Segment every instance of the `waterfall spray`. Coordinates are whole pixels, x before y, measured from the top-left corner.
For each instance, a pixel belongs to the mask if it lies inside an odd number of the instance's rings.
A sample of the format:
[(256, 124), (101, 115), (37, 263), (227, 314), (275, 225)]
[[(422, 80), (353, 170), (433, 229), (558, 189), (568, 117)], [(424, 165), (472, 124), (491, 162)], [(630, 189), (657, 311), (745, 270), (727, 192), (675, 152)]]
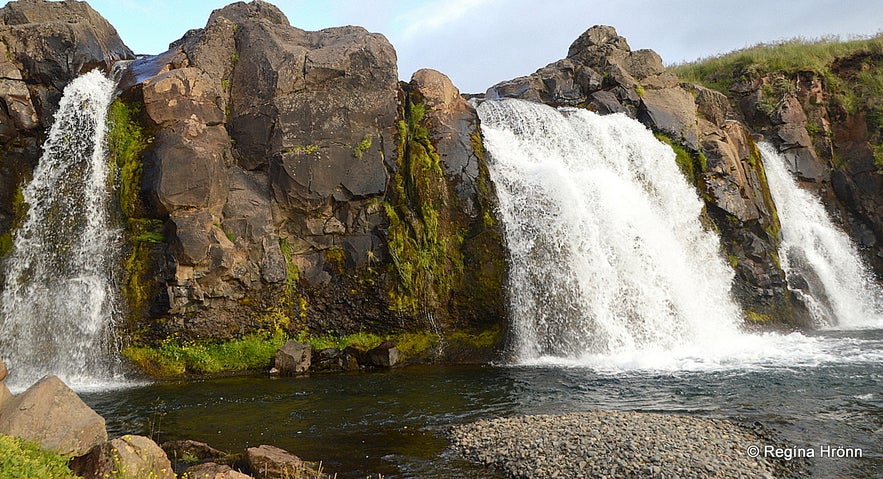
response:
[(510, 282), (511, 307), (519, 360), (529, 361), (544, 357), (577, 358), (594, 355), (646, 355), (699, 345), (713, 348), (740, 334), (741, 312), (729, 295), (733, 272), (721, 257), (718, 237), (700, 225), (701, 201), (676, 166), (673, 150), (660, 142), (641, 124), (622, 115), (599, 116), (585, 110), (558, 110), (542, 105), (517, 100), (485, 101), (478, 108), (486, 144), (492, 156), (491, 173), (498, 192), (511, 261)]
[(32, 180), (22, 191), (28, 207), (25, 222), (15, 234), (13, 250), (4, 265), (5, 284), (0, 301), (0, 349), (11, 372), (10, 380), (14, 388), (26, 386), (46, 374), (56, 374), (71, 385), (84, 386), (112, 378), (116, 373), (113, 334), (115, 307), (112, 267), (116, 259), (113, 254), (119, 241), (121, 231), (112, 224), (108, 207), (111, 193), (111, 182), (104, 147), (106, 113), (116, 85), (96, 70), (73, 80), (65, 90)]

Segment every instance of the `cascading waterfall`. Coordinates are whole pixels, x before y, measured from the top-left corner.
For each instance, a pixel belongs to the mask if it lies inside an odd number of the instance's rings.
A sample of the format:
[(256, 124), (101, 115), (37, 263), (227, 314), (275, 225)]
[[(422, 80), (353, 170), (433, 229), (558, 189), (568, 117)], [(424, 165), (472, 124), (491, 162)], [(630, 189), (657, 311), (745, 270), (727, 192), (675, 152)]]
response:
[(527, 362), (560, 357), (590, 363), (592, 357), (612, 355), (653, 361), (676, 350), (725, 348), (735, 338), (740, 338), (741, 312), (729, 295), (733, 272), (721, 257), (718, 237), (700, 225), (701, 202), (676, 165), (673, 150), (660, 142), (641, 124), (622, 115), (600, 116), (582, 109), (559, 111), (544, 105), (516, 100), (486, 101), (478, 107), (486, 146), (491, 154), (491, 174), (499, 194), (501, 214), (511, 255), (510, 294), (518, 360)]
[(86, 386), (112, 378), (116, 374), (112, 334), (115, 309), (112, 269), (115, 259), (113, 253), (120, 237), (120, 230), (112, 225), (108, 206), (112, 187), (104, 145), (106, 113), (116, 85), (96, 70), (75, 79), (66, 87), (33, 179), (22, 191), (28, 207), (26, 221), (15, 234), (13, 251), (4, 263), (5, 283), (1, 298), (0, 349), (10, 370), (10, 381), (13, 387), (26, 386), (46, 374), (55, 374), (73, 386)]
[(776, 204), (781, 224), (782, 240), (779, 250), (779, 255), (790, 285), (804, 301), (818, 326), (844, 329), (868, 327), (880, 327), (883, 323), (883, 295), (872, 279), (872, 275), (863, 263), (855, 246), (844, 232), (835, 226), (819, 199), (808, 191), (801, 189), (786, 167), (786, 161), (771, 144), (759, 144), (772, 196)]

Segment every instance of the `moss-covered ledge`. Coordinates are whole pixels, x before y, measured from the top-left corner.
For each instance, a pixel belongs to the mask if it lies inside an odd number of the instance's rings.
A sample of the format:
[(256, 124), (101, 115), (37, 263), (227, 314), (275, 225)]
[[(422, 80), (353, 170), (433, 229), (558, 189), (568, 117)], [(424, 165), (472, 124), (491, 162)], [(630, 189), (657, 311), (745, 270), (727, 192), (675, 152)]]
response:
[(142, 372), (155, 379), (165, 379), (265, 372), (271, 368), (277, 350), (289, 339), (310, 344), (314, 351), (352, 348), (364, 352), (376, 347), (387, 341), (391, 342), (400, 352), (400, 365), (424, 364), (433, 362), (464, 363), (486, 363), (495, 357), (504, 340), (504, 332), (498, 325), (482, 330), (457, 330), (441, 337), (429, 331), (391, 333), (385, 335), (363, 332), (346, 335), (310, 335), (304, 332), (292, 338), (280, 328), (271, 333), (253, 333), (240, 338), (223, 341), (180, 341), (170, 338), (151, 345), (131, 345), (123, 349), (123, 355)]

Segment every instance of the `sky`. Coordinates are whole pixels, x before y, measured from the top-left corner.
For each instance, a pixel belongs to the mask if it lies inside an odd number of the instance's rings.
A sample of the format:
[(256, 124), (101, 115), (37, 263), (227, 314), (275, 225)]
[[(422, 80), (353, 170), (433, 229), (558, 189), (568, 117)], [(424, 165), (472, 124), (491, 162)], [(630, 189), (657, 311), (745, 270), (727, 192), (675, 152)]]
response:
[[(685, 62), (757, 44), (799, 37), (810, 39), (837, 34), (844, 39), (883, 32), (883, 1), (875, 0), (551, 0), (273, 0), (295, 27), (310, 30), (346, 25), (360, 25), (373, 32), (383, 33), (397, 50), (400, 79), (406, 80), (419, 68), (432, 68), (447, 74), (462, 92), (478, 93), (499, 82), (528, 74), (567, 55), (568, 46), (584, 31), (595, 24), (613, 25), (628, 41), (632, 49), (651, 48), (659, 53), (666, 64)], [(204, 26), (212, 10), (222, 7), (232, 0), (89, 0), (89, 4), (113, 24), (126, 44), (136, 53), (155, 54), (165, 51), (169, 43), (181, 37), (187, 30)]]

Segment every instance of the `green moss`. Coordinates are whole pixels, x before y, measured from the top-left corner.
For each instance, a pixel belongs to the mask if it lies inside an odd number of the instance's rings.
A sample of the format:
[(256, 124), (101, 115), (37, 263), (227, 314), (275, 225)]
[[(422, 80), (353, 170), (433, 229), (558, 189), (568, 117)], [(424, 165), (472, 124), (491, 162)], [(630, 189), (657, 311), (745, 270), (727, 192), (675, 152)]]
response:
[(321, 146), (313, 144), (311, 145), (297, 145), (289, 147), (284, 150), (287, 153), (295, 154), (300, 155), (311, 155), (319, 152)]
[(429, 130), (422, 124), (426, 111), (425, 105), (407, 100), (404, 119), (398, 122), (397, 168), (393, 178), (392, 191), (383, 206), (389, 222), (387, 245), (392, 260), (391, 269), (396, 280), (388, 295), (390, 308), (397, 313), (416, 315), (421, 311), (436, 309), (448, 298), (453, 288), (462, 281), (463, 263), (461, 250), (463, 235), (448, 217), (449, 202), (446, 181), (441, 169), (439, 157), (429, 138)]
[(372, 145), (373, 135), (368, 134), (353, 148), (353, 154), (356, 158), (361, 159), (363, 155)]
[(141, 185), (142, 169), (141, 155), (152, 141), (138, 122), (137, 118), (141, 110), (140, 105), (126, 103), (117, 98), (112, 104), (108, 112), (108, 129), (106, 135), (109, 155), (116, 168), (119, 191), (120, 206), (124, 215), (128, 218), (138, 217), (142, 207), (139, 195)]
[(771, 314), (766, 313), (762, 313), (754, 311), (746, 310), (745, 312), (746, 320), (751, 323), (768, 323), (772, 321), (773, 317)]
[(287, 336), (281, 333), (269, 336), (261, 334), (250, 334), (237, 339), (221, 342), (196, 342), (180, 344), (170, 339), (165, 341), (158, 346), (129, 346), (123, 349), (123, 355), (149, 375), (159, 378), (167, 378), (191, 374), (210, 374), (263, 369), (269, 367), (276, 352), (287, 340)]
[(164, 223), (159, 219), (145, 218), (145, 210), (140, 195), (143, 172), (142, 155), (153, 140), (141, 123), (142, 105), (136, 102), (127, 102), (117, 98), (108, 109), (106, 141), (110, 161), (115, 173), (114, 179), (118, 194), (119, 207), (125, 222), (126, 236), (130, 249), (123, 263), (126, 273), (122, 288), (122, 292), (127, 301), (128, 312), (133, 321), (139, 319), (147, 309), (153, 292), (156, 287), (155, 274), (151, 267), (151, 261), (154, 250), (154, 244), (164, 243), (166, 239), (162, 231)]
[(675, 154), (675, 161), (681, 171), (690, 184), (698, 187), (699, 175), (707, 169), (707, 159), (702, 152), (692, 153), (687, 150), (668, 136), (659, 132), (653, 134), (658, 140), (668, 145), (672, 149)]
[(636, 92), (639, 98), (643, 98), (646, 92), (645, 91), (644, 87), (641, 85), (637, 85), (636, 88)]
[(296, 285), (299, 280), (299, 269), (295, 263), (292, 247), (287, 238), (280, 238), (279, 241), (280, 249), (286, 264), (286, 286), (290, 294), (294, 292)]
[(0, 479), (77, 479), (67, 466), (67, 459), (56, 453), (44, 450), (36, 443), (0, 433)]
[(27, 218), (27, 214), (30, 206), (25, 202), (23, 192), (23, 186), (19, 185), (14, 192), (11, 200), (12, 220), (9, 230), (0, 235), (0, 258), (4, 258), (12, 251), (14, 244), (14, 239), (13, 232), (21, 228)]
[(211, 374), (262, 369), (268, 367), (277, 350), (287, 341), (290, 319), (281, 307), (273, 307), (254, 320), (257, 327), (253, 333), (227, 341), (196, 341), (180, 343), (172, 338), (168, 338), (157, 345), (133, 345), (123, 348), (123, 355), (144, 372), (154, 377), (165, 378), (180, 376), (187, 374)]
[(485, 330), (471, 331), (457, 331), (453, 333), (446, 338), (451, 343), (458, 343), (475, 349), (494, 347), (500, 343), (500, 339), (502, 334), (502, 330), (499, 325), (495, 325), (490, 328)]
[(736, 268), (739, 264), (739, 259), (735, 254), (729, 253), (728, 256), (728, 261), (731, 266), (731, 267)]

